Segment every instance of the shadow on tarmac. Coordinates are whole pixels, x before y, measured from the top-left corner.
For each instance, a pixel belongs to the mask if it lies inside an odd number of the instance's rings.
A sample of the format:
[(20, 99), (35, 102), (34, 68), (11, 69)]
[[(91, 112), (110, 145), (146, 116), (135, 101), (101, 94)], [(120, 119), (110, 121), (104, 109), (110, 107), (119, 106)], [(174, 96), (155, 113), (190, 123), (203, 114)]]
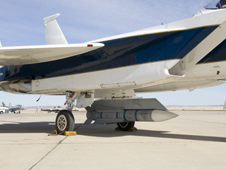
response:
[(208, 136), (190, 135), (176, 134), (172, 134), (172, 132), (166, 131), (156, 131), (139, 129), (135, 132), (131, 132), (115, 131), (116, 125), (109, 125), (105, 126), (97, 125), (93, 126), (84, 125), (80, 126), (78, 130), (76, 130), (77, 134), (86, 136), (103, 137), (113, 137), (128, 136), (132, 136), (151, 137), (158, 138), (177, 139), (188, 140), (201, 141), (220, 142), (225, 142), (226, 144), (226, 137), (216, 137)]
[[(55, 131), (55, 123), (53, 122), (30, 122), (26, 123), (16, 122), (12, 122), (9, 124), (0, 124), (0, 133), (49, 133), (53, 132), (54, 129)], [(0, 121), (0, 122), (4, 122), (2, 121)], [(9, 123), (8, 121), (7, 123)]]
[[(147, 137), (158, 138), (175, 139), (190, 140), (199, 141), (220, 142), (226, 142), (226, 137), (201, 136), (197, 135), (192, 135), (174, 134), (170, 133), (167, 131), (158, 131), (146, 130), (138, 129), (138, 131), (134, 132), (129, 132), (115, 131), (116, 126), (115, 124), (109, 125), (93, 125), (75, 124), (75, 129), (78, 135), (90, 136), (97, 137), (106, 137), (110, 138), (114, 137), (131, 136), (136, 136)], [(0, 133), (49, 133), (53, 132), (54, 129), (55, 131), (55, 123), (53, 122), (32, 122), (26, 123), (12, 122), (9, 124), (1, 124), (0, 127)]]

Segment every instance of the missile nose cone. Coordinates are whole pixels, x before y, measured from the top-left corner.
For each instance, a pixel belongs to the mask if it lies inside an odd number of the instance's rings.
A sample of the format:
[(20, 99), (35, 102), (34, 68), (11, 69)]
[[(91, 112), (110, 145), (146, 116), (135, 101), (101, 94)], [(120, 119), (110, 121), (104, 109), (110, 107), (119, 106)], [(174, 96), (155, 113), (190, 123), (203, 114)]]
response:
[(172, 119), (178, 116), (177, 114), (167, 111), (159, 110), (153, 110), (152, 114), (152, 118), (153, 122), (158, 122), (165, 121), (171, 119)]

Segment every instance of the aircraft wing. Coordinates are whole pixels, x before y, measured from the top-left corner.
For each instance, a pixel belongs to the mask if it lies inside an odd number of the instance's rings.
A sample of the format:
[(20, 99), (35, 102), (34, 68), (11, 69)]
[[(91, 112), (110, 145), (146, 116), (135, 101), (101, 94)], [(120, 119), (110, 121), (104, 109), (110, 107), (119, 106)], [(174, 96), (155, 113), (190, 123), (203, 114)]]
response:
[(76, 44), (52, 45), (29, 46), (13, 47), (4, 47), (0, 48), (0, 65), (4, 66), (11, 65), (18, 65), (31, 64), (45, 62), (57, 60), (73, 56), (78, 55), (95, 50), (104, 46), (104, 44), (100, 43), (84, 43), (80, 44)]
[(183, 58), (174, 66), (169, 70), (169, 73), (173, 75), (184, 75), (186, 71), (190, 69), (194, 66), (209, 53), (215, 48), (222, 42), (226, 39), (226, 21), (224, 21), (221, 25), (217, 27), (214, 31), (201, 42), (192, 50)]

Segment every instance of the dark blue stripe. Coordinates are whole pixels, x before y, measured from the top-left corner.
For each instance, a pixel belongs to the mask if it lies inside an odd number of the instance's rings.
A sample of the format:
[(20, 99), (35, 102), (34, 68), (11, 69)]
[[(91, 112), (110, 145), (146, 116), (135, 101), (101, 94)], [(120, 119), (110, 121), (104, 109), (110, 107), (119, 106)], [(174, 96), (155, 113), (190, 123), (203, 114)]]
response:
[(134, 116), (136, 121), (138, 121), (137, 116), (138, 109), (137, 111), (136, 109), (135, 114)]
[(205, 57), (198, 63), (201, 63), (216, 62), (221, 61), (225, 61), (226, 59), (226, 40), (225, 40), (220, 44)]
[(189, 30), (181, 31), (169, 32), (146, 35), (141, 36), (137, 36), (102, 42), (105, 44), (105, 47), (83, 54), (76, 56), (72, 56), (68, 58), (44, 63), (35, 64), (19, 66), (11, 66), (5, 67), (0, 69), (0, 73), (4, 71), (4, 76), (0, 76), (0, 80), (19, 79), (28, 79), (26, 80), (36, 79), (47, 78), (72, 74), (84, 73), (86, 72), (102, 70), (134, 65), (139, 64), (151, 62), (182, 58), (191, 50), (198, 44), (216, 28), (216, 26), (209, 27), (199, 28)]
[(118, 111), (116, 114), (116, 119), (118, 119)]
[(123, 116), (125, 121), (127, 121), (126, 119), (126, 115), (125, 117), (127, 110), (125, 110)]
[(103, 113), (101, 111), (100, 116), (101, 120), (102, 119), (102, 115)]

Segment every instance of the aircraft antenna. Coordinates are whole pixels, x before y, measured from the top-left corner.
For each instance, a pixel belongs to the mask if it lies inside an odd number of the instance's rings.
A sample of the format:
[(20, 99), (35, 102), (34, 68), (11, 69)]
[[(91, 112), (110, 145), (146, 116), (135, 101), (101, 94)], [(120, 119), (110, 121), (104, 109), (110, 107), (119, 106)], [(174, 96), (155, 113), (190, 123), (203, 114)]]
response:
[(40, 95), (40, 97), (35, 101), (37, 102), (41, 99), (42, 95)]

